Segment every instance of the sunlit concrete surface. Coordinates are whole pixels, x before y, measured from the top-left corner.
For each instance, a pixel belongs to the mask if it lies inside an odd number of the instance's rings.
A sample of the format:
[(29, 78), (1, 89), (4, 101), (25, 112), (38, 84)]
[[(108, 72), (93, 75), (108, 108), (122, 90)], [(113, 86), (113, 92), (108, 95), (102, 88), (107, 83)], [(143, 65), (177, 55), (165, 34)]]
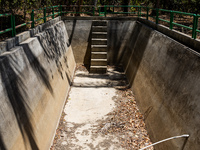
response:
[(116, 92), (118, 87), (126, 85), (125, 77), (124, 74), (114, 70), (113, 68), (110, 68), (107, 74), (104, 75), (90, 74), (86, 71), (77, 71), (75, 77), (68, 100), (64, 109), (65, 116), (64, 117), (64, 123), (65, 127), (65, 131), (61, 135), (60, 139), (59, 139), (55, 149), (59, 150), (70, 149), (85, 149), (83, 150), (92, 149), (109, 149), (111, 150), (116, 149), (118, 150), (123, 149), (120, 145), (119, 139), (113, 135), (106, 135), (99, 132), (99, 127), (101, 123), (107, 119), (107, 114), (113, 111), (115, 107)]

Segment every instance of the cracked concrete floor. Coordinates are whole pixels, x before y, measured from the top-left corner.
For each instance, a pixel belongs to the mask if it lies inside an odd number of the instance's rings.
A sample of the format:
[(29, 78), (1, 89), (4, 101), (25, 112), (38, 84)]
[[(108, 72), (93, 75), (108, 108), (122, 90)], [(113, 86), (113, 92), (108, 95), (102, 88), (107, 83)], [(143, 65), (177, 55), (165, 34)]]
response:
[(120, 137), (113, 134), (102, 134), (100, 131), (100, 125), (107, 120), (108, 120), (109, 116), (108, 114), (112, 112), (116, 108), (117, 92), (117, 88), (128, 85), (124, 74), (118, 71), (113, 68), (109, 67), (107, 74), (102, 75), (94, 74), (90, 74), (84, 69), (77, 69), (75, 76), (67, 102), (64, 108), (63, 114), (60, 125), (57, 130), (61, 131), (57, 134), (57, 139), (54, 140), (54, 144), (51, 149), (54, 150), (76, 150), (81, 149), (88, 150), (92, 149), (99, 150), (97, 149), (114, 150), (118, 150), (122, 149), (120, 142)]

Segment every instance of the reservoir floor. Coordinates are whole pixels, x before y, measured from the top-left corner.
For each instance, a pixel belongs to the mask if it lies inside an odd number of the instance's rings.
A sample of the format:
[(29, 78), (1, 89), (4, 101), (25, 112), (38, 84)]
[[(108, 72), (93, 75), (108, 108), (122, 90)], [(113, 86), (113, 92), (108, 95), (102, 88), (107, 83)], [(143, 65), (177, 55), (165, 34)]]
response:
[[(58, 128), (57, 128), (55, 137), (52, 145), (51, 150), (109, 150), (136, 149), (138, 149), (151, 144), (145, 125), (143, 113), (141, 114), (136, 102), (134, 95), (130, 89), (122, 68), (118, 67), (108, 66), (107, 74), (90, 74), (84, 66), (80, 65), (76, 69), (75, 75), (68, 98), (64, 107)], [(149, 150), (153, 150), (152, 146)]]

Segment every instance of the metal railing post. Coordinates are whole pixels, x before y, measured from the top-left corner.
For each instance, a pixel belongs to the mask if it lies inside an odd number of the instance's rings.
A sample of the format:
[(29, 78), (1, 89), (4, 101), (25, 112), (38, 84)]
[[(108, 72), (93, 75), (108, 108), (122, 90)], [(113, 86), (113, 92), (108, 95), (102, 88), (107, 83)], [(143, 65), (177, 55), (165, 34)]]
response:
[(43, 10), (44, 20), (43, 18), (45, 24), (46, 22), (46, 6)]
[(196, 35), (197, 23), (197, 15), (195, 14), (193, 14), (193, 26), (192, 30), (193, 28), (192, 33), (192, 38), (196, 39)]
[(31, 24), (31, 28), (34, 28), (34, 10), (32, 10), (31, 15), (31, 19), (32, 23)]
[(149, 15), (148, 17), (149, 13), (149, 7), (146, 7), (147, 11), (146, 18), (147, 21), (148, 19)]
[(54, 18), (54, 7), (52, 7), (52, 15), (53, 13), (52, 18), (53, 20)]
[(99, 15), (100, 17), (100, 8), (101, 10), (100, 6), (98, 7)]
[(75, 15), (77, 16), (77, 11), (78, 11), (76, 7), (74, 6), (75, 11), (76, 11)]
[(13, 15), (13, 23), (14, 35), (15, 37), (16, 33), (15, 22), (15, 15)]
[(13, 20), (13, 13), (11, 16), (11, 23), (12, 33), (12, 37), (14, 37), (14, 33)]
[(95, 6), (93, 6), (93, 17), (95, 14)]
[(159, 10), (160, 9), (156, 8), (156, 24), (158, 24), (159, 18), (158, 19), (159, 14)]
[(11, 18), (11, 24), (12, 32), (12, 36), (13, 38), (16, 34), (15, 23), (15, 17), (12, 13)]
[(172, 30), (173, 29), (173, 25), (174, 13), (173, 11), (170, 11), (170, 29)]
[(104, 15), (106, 18), (106, 5), (104, 5)]
[(196, 15), (196, 27), (194, 39), (196, 39), (198, 27), (199, 19), (199, 15)]
[(62, 5), (60, 5), (59, 8), (59, 15), (62, 16)]

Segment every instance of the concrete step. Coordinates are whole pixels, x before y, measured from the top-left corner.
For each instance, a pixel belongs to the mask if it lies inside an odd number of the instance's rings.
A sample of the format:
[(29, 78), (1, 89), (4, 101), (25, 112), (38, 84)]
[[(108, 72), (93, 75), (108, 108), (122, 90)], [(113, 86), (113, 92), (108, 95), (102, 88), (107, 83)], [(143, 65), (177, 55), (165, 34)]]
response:
[(92, 26), (92, 32), (107, 32), (107, 26)]
[(92, 45), (107, 45), (107, 39), (104, 39), (92, 38), (92, 42), (91, 40)]
[(92, 32), (92, 38), (100, 38), (107, 39), (107, 32)]
[(107, 66), (107, 59), (91, 59), (91, 66)]
[(107, 26), (107, 21), (103, 20), (95, 20), (97, 21), (93, 21), (92, 24), (94, 26)]
[(107, 52), (92, 52), (91, 55), (92, 53), (91, 58), (94, 59), (107, 59)]
[(91, 45), (91, 51), (94, 52), (107, 52), (107, 45)]
[(107, 66), (91, 66), (90, 69), (90, 73), (95, 73), (102, 74), (107, 72)]

